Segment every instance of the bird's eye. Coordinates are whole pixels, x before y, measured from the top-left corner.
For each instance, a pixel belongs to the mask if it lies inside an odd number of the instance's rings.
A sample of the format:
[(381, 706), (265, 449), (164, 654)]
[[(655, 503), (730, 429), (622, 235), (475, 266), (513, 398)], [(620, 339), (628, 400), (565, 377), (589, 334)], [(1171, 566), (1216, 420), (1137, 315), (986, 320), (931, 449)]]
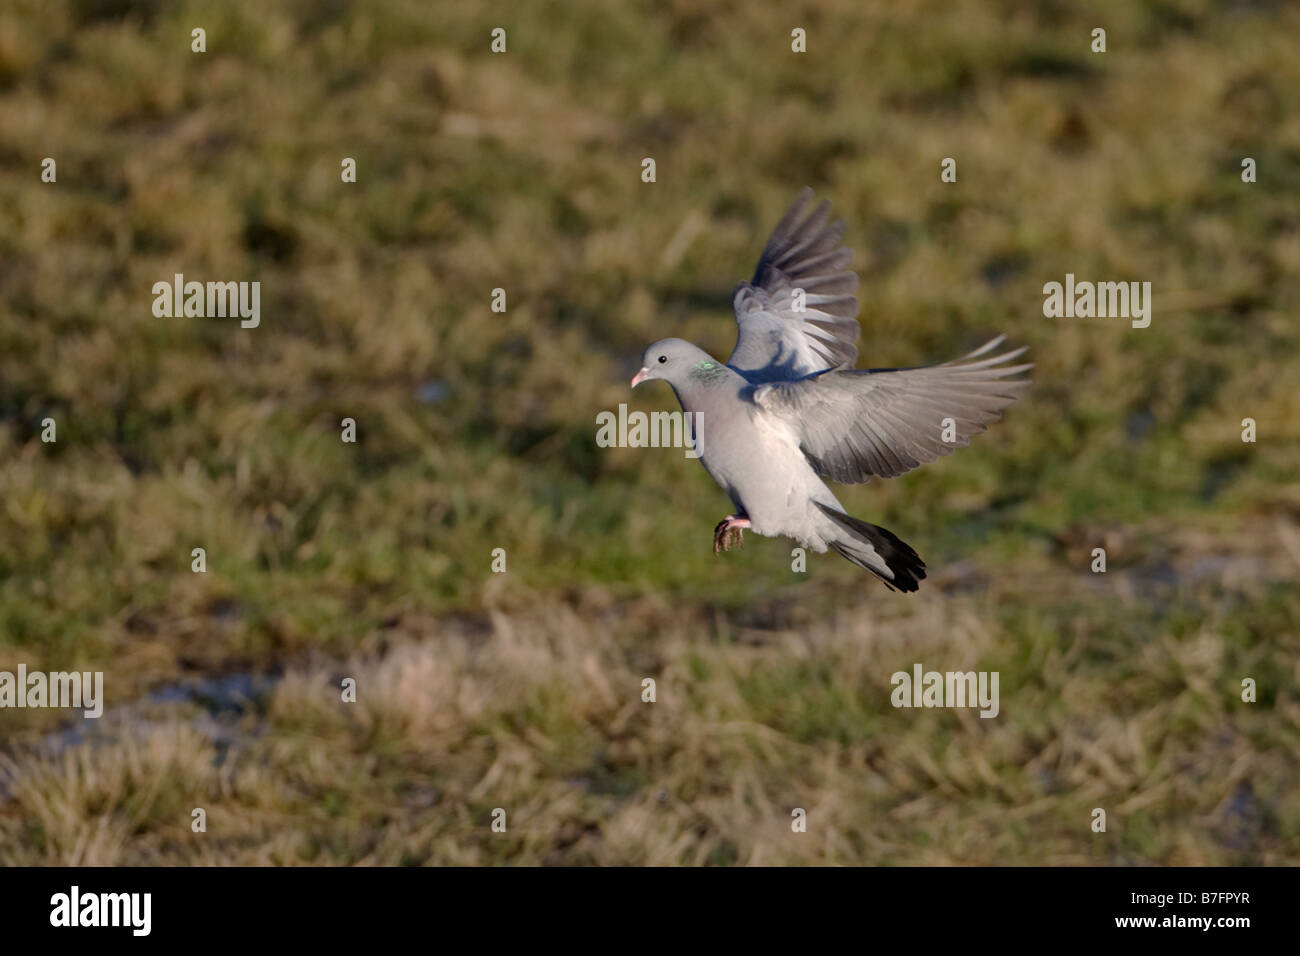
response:
[(661, 364), (666, 363), (666, 356), (662, 355), (658, 357), (658, 362)]

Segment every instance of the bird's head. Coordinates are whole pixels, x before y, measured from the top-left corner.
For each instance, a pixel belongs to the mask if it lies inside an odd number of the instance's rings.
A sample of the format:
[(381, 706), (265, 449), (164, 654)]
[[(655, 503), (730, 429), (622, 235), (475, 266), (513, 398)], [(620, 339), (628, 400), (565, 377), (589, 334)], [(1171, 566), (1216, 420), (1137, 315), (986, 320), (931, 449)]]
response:
[(633, 388), (645, 381), (655, 379), (664, 380), (675, 386), (682, 384), (693, 371), (711, 370), (717, 367), (717, 363), (701, 349), (681, 339), (670, 338), (656, 342), (648, 347), (643, 356), (643, 366), (630, 382)]

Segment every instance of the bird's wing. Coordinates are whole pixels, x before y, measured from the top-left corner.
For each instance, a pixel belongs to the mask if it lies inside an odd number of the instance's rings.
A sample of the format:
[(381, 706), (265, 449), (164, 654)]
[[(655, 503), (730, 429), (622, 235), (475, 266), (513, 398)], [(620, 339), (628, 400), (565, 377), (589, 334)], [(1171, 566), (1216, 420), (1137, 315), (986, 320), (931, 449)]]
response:
[(842, 483), (861, 483), (873, 476), (894, 477), (968, 444), (972, 436), (1000, 417), (1000, 411), (1014, 401), (1030, 381), (1012, 377), (1032, 368), (1032, 364), (1006, 365), (1024, 352), (1024, 348), (989, 356), (1006, 339), (1002, 335), (964, 357), (941, 365), (905, 369), (828, 371), (798, 381), (763, 384), (753, 390), (753, 400), (759, 407), (794, 427), (806, 457), (820, 475)]
[[(799, 379), (812, 373), (855, 364), (857, 356), (858, 303), (853, 294), (859, 278), (849, 267), (853, 251), (839, 244), (844, 229), (843, 222), (830, 223), (830, 203), (824, 200), (808, 213), (813, 190), (805, 188), (778, 223), (765, 247), (752, 280), (738, 286), (732, 300), (738, 328), (737, 344), (727, 363), (755, 382)], [(803, 291), (803, 311), (797, 311), (796, 290)]]

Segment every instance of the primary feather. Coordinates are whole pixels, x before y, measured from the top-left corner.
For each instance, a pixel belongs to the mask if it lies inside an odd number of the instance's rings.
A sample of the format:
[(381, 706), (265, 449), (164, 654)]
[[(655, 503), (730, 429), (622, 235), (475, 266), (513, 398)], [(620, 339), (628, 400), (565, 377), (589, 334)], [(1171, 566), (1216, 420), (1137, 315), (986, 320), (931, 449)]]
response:
[(844, 483), (862, 483), (874, 476), (894, 477), (968, 444), (973, 435), (987, 428), (1030, 382), (1012, 377), (1032, 368), (1032, 364), (1006, 365), (1025, 352), (1023, 348), (980, 359), (1005, 341), (1002, 335), (961, 359), (935, 366), (899, 369), (825, 371), (795, 381), (760, 385), (753, 393), (754, 402), (767, 412), (792, 424), (799, 437), (800, 447), (819, 474)]
[[(853, 294), (859, 279), (848, 267), (852, 259), (852, 251), (839, 245), (844, 229), (843, 222), (830, 223), (830, 204), (824, 200), (808, 215), (804, 216), (813, 194), (805, 188), (775, 228), (763, 252), (752, 280), (738, 286), (732, 300), (738, 329), (737, 343), (727, 363), (752, 381), (794, 380), (818, 371), (855, 364), (860, 327), (855, 320), (859, 305)], [(796, 293), (803, 290), (803, 311), (796, 311)]]

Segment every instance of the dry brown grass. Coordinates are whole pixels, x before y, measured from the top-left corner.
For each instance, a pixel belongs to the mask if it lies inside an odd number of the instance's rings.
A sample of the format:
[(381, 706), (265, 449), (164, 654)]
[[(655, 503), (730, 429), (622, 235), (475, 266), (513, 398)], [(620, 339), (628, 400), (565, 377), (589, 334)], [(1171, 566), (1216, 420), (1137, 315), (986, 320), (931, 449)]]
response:
[[(755, 609), (751, 626), (699, 607), (675, 608), (655, 599), (616, 603), (598, 593), (506, 611), (521, 596), (503, 593), (504, 606), (459, 621), (410, 616), (367, 638), (348, 663), (292, 669), (261, 703), (222, 723), (173, 705), (108, 719), (97, 738), (43, 758), (24, 746), (4, 764), (11, 797), (0, 811), (2, 862), (102, 865), (157, 863), (596, 864), (1063, 863), (1266, 864), (1290, 860), (1300, 781), (1300, 707), (1289, 697), (1252, 705), (1237, 700), (1238, 679), (1273, 657), (1300, 660), (1297, 633), (1268, 635), (1268, 646), (1243, 659), (1229, 652), (1231, 607), (1300, 567), (1295, 527), (1255, 530), (1216, 573), (1226, 582), (1221, 611), (1191, 633), (1156, 631), (1137, 643), (1114, 624), (1141, 615), (1152, 600), (1182, 601), (1193, 585), (1151, 582), (1138, 593), (1121, 573), (1092, 580), (1088, 600), (1112, 604), (1115, 614), (1041, 622), (1055, 634), (999, 620), (998, 605), (1034, 593), (1078, 589), (1081, 583), (1039, 568), (971, 594), (955, 580), (909, 604), (823, 592), (824, 606), (776, 604)], [(970, 711), (900, 711), (889, 706), (890, 674), (918, 662), (932, 669), (1002, 668), (1001, 715), (984, 721)], [(1195, 534), (1168, 554), (1172, 581), (1207, 573)], [(209, 812), (205, 835), (187, 829), (194, 805)], [(358, 703), (340, 702), (342, 676), (357, 679)], [(1107, 834), (1088, 829), (1094, 806), (1108, 811)], [(790, 831), (795, 806), (808, 811), (808, 833)], [(507, 833), (490, 831), (491, 812), (506, 809)], [(640, 701), (644, 677), (657, 681), (657, 702)]]

